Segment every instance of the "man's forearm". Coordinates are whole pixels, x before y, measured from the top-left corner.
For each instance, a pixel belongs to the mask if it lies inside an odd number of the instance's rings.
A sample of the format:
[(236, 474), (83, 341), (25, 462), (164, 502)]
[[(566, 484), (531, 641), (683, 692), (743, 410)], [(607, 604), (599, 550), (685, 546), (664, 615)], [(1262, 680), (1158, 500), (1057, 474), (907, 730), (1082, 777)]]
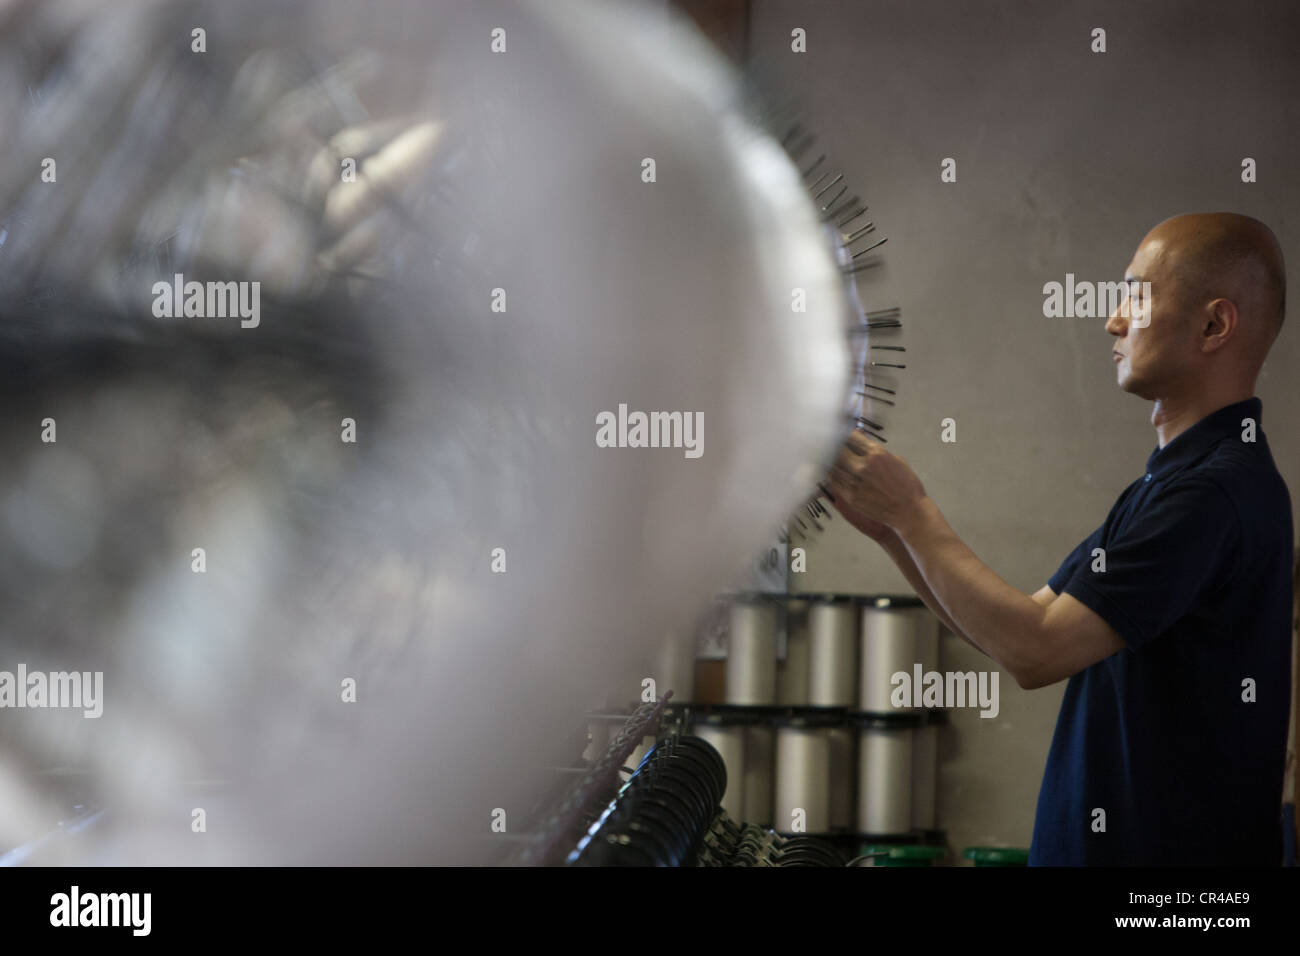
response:
[(1007, 583), (973, 553), (952, 530), (933, 501), (926, 497), (895, 525), (895, 530), (932, 597), (955, 626), (953, 630), (1014, 674), (1025, 673), (1037, 666), (1041, 652), (1037, 638), (1043, 626), (1044, 608)]
[(895, 533), (879, 542), (919, 597), (950, 632), (983, 652), (955, 623), (930, 588), (903, 541)]

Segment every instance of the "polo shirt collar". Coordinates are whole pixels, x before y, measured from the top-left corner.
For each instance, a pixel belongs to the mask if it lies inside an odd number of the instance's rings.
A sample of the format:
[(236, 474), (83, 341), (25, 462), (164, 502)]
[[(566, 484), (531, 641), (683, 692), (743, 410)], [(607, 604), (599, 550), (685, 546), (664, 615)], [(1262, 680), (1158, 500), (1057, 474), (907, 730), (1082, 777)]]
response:
[(1227, 437), (1240, 435), (1242, 419), (1248, 417), (1255, 419), (1257, 427), (1261, 425), (1262, 402), (1259, 398), (1253, 397), (1217, 410), (1204, 418), (1180, 434), (1162, 449), (1158, 447), (1150, 456), (1147, 463), (1147, 474), (1153, 478), (1160, 479), (1201, 458), (1217, 444)]

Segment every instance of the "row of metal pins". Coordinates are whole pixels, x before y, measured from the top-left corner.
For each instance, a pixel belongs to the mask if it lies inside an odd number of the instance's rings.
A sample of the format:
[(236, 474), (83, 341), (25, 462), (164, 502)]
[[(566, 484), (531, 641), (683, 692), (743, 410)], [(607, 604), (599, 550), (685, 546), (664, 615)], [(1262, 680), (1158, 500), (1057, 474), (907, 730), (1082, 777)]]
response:
[[(851, 232), (844, 232), (845, 227), (866, 215), (868, 208), (856, 195), (840, 202), (847, 190), (846, 183), (827, 201), (817, 206), (823, 222), (835, 221), (845, 248), (876, 231), (872, 220)], [(818, 531), (824, 530), (817, 518), (831, 518), (831, 513), (820, 501), (823, 496), (834, 503), (834, 498), (824, 483), (818, 483), (818, 491), (792, 517), (801, 531), (787, 525), (780, 535), (780, 542), (790, 544), (792, 534), (806, 540), (809, 528), (803, 519), (807, 518)], [(870, 331), (901, 328), (901, 308), (894, 307), (863, 314), (864, 324), (849, 331), (851, 335), (866, 334)], [(781, 141), (793, 162), (799, 162), (816, 140), (812, 134), (805, 134), (795, 143), (796, 138), (803, 132), (801, 124), (795, 123)], [(844, 174), (828, 170), (821, 173), (808, 187), (815, 203), (844, 179)], [(893, 407), (897, 403), (874, 393), (880, 392), (893, 396), (896, 390), (864, 381), (862, 389), (853, 394)], [(850, 415), (856, 429), (883, 443), (883, 424), (860, 415)], [(821, 169), (828, 155), (822, 152), (801, 174), (805, 182)], [(865, 248), (851, 253), (850, 258), (856, 260), (885, 244), (889, 237), (882, 237)], [(905, 369), (905, 364), (869, 361), (861, 371), (864, 376), (868, 367)], [(873, 262), (841, 267), (845, 275), (852, 275), (873, 267)], [(905, 347), (870, 345), (871, 350), (906, 352)]]
[[(848, 216), (837, 223), (837, 228), (841, 229), (867, 212), (868, 206), (857, 209), (858, 198), (854, 197), (835, 209), (835, 205), (848, 189), (846, 184), (827, 202), (818, 207), (824, 222), (849, 212)], [(845, 177), (842, 172), (834, 174), (830, 170), (823, 172), (809, 187), (815, 202)], [(850, 234), (843, 234), (846, 247), (874, 231), (874, 222), (870, 223)], [(888, 241), (888, 237), (883, 237), (862, 250), (850, 254), (854, 260), (873, 251)], [(827, 155), (823, 152), (802, 174), (806, 181), (825, 162)], [(851, 275), (864, 270), (870, 265), (861, 264), (842, 268), (843, 273)], [(788, 133), (783, 142), (785, 146), (799, 130), (797, 123)], [(801, 143), (801, 153), (811, 144), (810, 137)]]

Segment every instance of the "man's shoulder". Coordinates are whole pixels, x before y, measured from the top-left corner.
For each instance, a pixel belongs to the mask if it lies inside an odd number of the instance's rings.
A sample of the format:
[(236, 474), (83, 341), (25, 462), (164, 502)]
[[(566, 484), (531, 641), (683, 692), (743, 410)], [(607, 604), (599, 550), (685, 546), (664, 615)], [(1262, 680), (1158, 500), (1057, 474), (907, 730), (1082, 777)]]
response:
[(1173, 485), (1202, 490), (1206, 503), (1226, 499), (1241, 523), (1287, 529), (1286, 538), (1290, 539), (1291, 517), (1291, 501), (1289, 491), (1271, 456), (1266, 444), (1231, 439), (1220, 442), (1205, 458), (1179, 475)]
[(1238, 440), (1234, 438), (1219, 442), (1202, 460), (1186, 471), (1182, 477), (1186, 480), (1212, 482), (1236, 499), (1244, 495), (1262, 495), (1268, 497), (1289, 499), (1289, 492), (1265, 442)]

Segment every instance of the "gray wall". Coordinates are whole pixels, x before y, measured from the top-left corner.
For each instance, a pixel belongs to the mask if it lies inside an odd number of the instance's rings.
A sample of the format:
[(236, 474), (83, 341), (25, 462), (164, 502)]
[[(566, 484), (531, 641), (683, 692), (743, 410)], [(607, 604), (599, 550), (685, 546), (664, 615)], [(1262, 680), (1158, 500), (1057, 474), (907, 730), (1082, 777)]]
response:
[[(1277, 232), (1288, 260), (1293, 304), (1300, 296), (1297, 172), (1300, 71), (1294, 52), (1300, 15), (1290, 4), (918, 2), (798, 2), (755, 0), (751, 52), (782, 90), (798, 98), (808, 125), (869, 203), (889, 255), (860, 285), (867, 308), (903, 307), (908, 369), (899, 376), (899, 407), (885, 411), (890, 448), (911, 462), (959, 535), (1008, 582), (1028, 593), (1042, 586), (1068, 552), (1102, 520), (1118, 493), (1141, 472), (1155, 442), (1148, 403), (1118, 390), (1101, 319), (1044, 319), (1042, 285), (1070, 273), (1095, 281), (1119, 279), (1143, 233), (1160, 220), (1182, 212), (1231, 210), (1259, 217)], [(1004, 673), (1000, 717), (981, 721), (972, 710), (955, 714), (941, 751), (939, 815), (952, 847), (994, 842), (1028, 846), (1039, 782), (1064, 685), (1025, 693)], [(814, 548), (800, 589), (851, 592), (907, 591), (902, 578), (878, 549), (839, 521)], [(1266, 434), (1293, 495), (1300, 486), (1297, 386), (1300, 342), (1295, 307), (1259, 382)], [(980, 669), (989, 662), (956, 638), (944, 634), (944, 669)], [(808, 53), (791, 54), (789, 36), (795, 26), (808, 31)], [(1258, 162), (1258, 183), (1240, 182), (1240, 160), (1248, 155)], [(1090, 53), (1090, 31), (1105, 27), (1109, 53)], [(942, 158), (957, 159), (957, 183), (940, 182)], [(957, 443), (940, 442), (940, 420), (956, 419)]]

